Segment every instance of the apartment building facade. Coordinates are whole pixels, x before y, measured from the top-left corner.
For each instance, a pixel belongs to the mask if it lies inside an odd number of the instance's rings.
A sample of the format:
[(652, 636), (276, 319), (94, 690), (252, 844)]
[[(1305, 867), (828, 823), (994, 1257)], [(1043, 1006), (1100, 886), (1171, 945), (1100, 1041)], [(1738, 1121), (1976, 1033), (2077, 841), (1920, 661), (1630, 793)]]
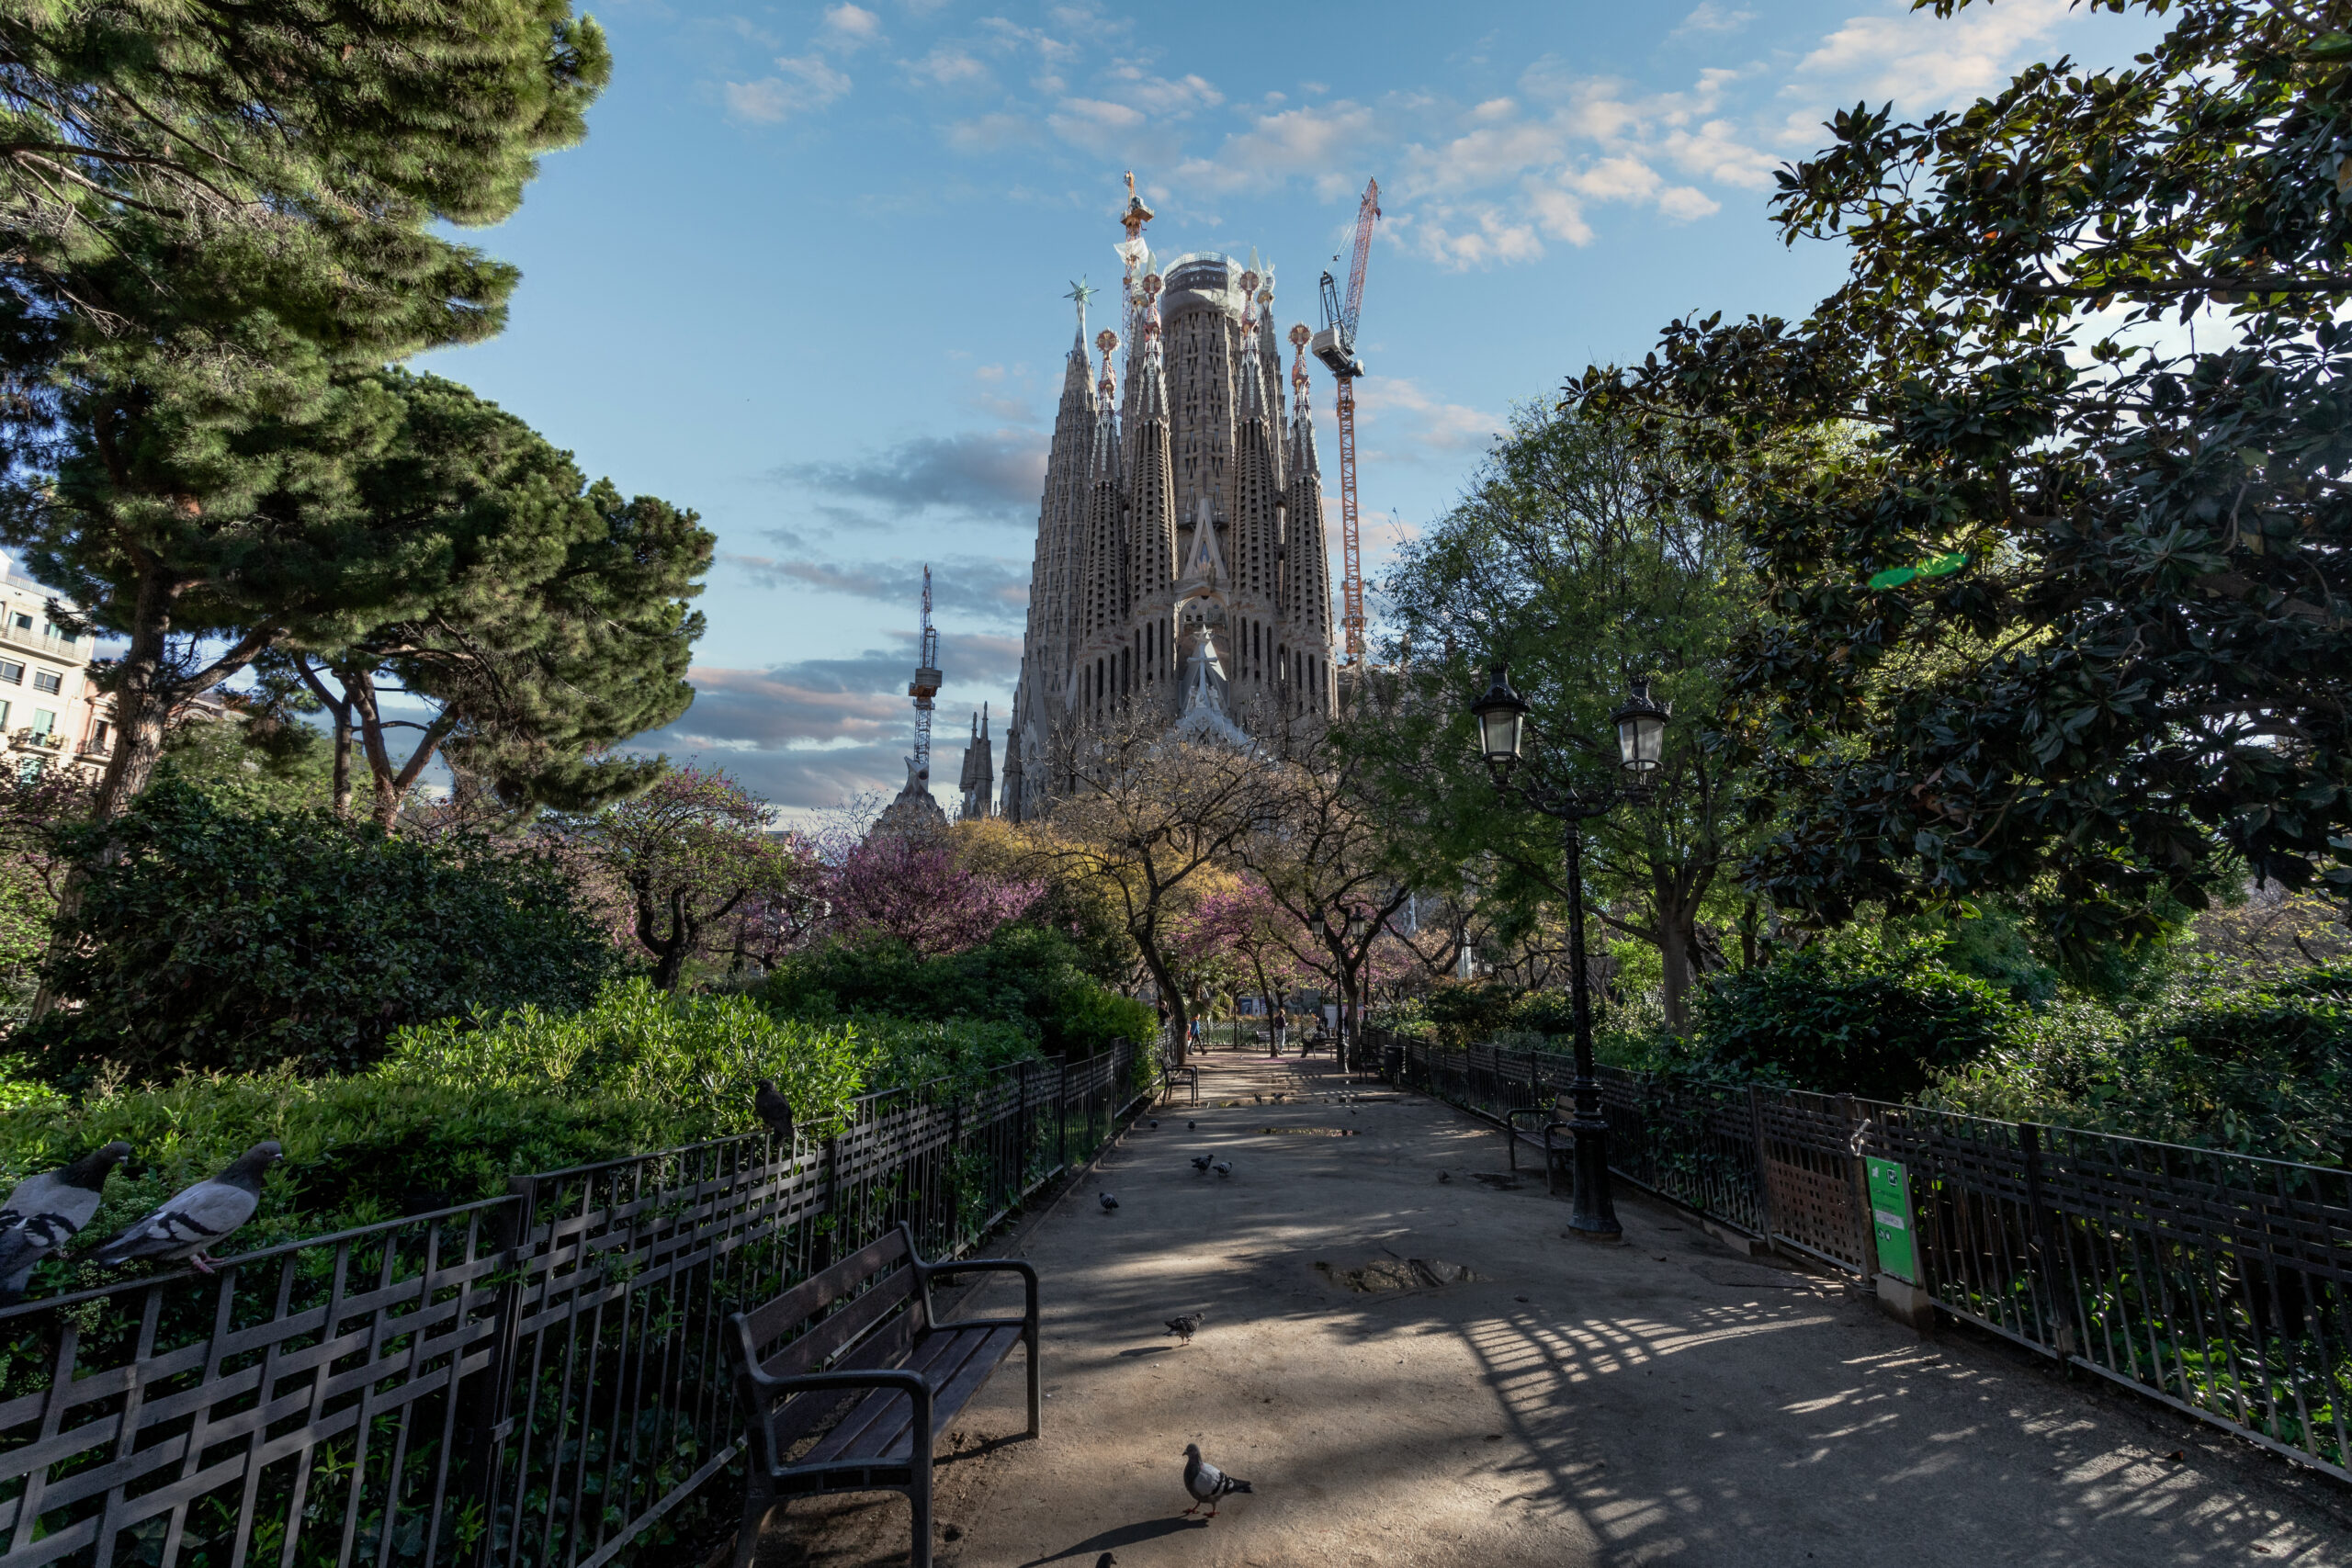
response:
[(25, 766), (42, 761), (71, 765), (93, 773), (104, 770), (111, 751), (112, 699), (91, 685), (88, 670), (96, 651), (96, 638), (62, 630), (49, 617), (50, 590), (21, 574), (15, 562), (0, 555), (0, 765)]

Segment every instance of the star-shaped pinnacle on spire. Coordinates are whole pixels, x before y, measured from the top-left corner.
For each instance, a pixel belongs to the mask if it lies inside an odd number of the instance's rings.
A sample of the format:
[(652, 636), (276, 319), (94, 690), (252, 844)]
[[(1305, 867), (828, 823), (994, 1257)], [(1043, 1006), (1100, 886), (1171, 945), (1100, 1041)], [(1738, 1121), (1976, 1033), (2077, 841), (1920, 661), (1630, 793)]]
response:
[(1076, 309), (1078, 338), (1082, 349), (1088, 301), (1100, 291), (1090, 286), (1082, 276), (1079, 280), (1073, 281), (1069, 291), (1063, 297), (1073, 301)]

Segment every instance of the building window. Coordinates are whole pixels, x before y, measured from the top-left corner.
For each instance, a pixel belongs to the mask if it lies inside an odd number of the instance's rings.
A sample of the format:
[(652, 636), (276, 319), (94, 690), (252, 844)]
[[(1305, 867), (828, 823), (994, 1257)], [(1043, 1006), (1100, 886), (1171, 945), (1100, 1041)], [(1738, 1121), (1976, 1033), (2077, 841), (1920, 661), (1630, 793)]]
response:
[(32, 619), (29, 615), (20, 613), (14, 615), (13, 623), (15, 629), (21, 631), (29, 631), (32, 626)]
[[(94, 726), (90, 745), (91, 750), (101, 752), (107, 750), (110, 724), (107, 721), (96, 721)], [(5, 704), (0, 704), (0, 728), (5, 728)]]
[(55, 728), (57, 716), (53, 711), (38, 707), (33, 710), (30, 728), (35, 735), (43, 736), (51, 734)]
[(0, 732), (6, 732), (11, 705), (6, 701), (0, 701)]
[(54, 694), (62, 690), (62, 676), (59, 672), (38, 669), (33, 674), (33, 686), (39, 692)]
[(21, 662), (0, 660), (0, 680), (14, 684), (22, 684), (26, 667)]

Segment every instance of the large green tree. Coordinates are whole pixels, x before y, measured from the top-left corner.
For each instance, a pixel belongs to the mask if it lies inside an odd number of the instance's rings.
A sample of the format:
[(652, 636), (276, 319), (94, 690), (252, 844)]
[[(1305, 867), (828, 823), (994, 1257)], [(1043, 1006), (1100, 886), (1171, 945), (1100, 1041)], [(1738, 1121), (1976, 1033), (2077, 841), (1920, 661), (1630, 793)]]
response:
[(492, 223), (512, 211), (540, 152), (573, 142), (610, 67), (600, 33), (560, 0), (473, 0), (421, 7), (371, 0), (263, 0), (254, 5), (50, 0), (0, 15), (0, 450), (10, 479), (0, 498), (0, 535), (24, 549), (31, 570), (74, 597), (90, 623), (128, 643), (106, 678), (117, 699), (117, 742), (95, 805), (101, 820), (119, 815), (148, 778), (172, 707), (234, 673), (266, 647), (367, 615), (408, 564), (360, 525), (342, 463), (370, 446), (397, 409), (382, 389), (337, 375), (498, 331), (516, 272), (447, 237), (443, 225)]
[[(1585, 375), (1569, 390), (1587, 413), (1623, 418), (1702, 456), (1688, 504), (1721, 507), (1747, 531), (1767, 579), (1767, 613), (1741, 649), (1736, 683), (1746, 738), (1786, 815), (1754, 874), (1779, 905), (1836, 921), (1866, 901), (1893, 906), (2001, 890), (2033, 899), (2057, 936), (2085, 944), (2157, 930), (2167, 897), (2193, 904), (2237, 865), (2290, 886), (2352, 886), (2352, 745), (2344, 672), (2352, 669), (2352, 404), (2343, 395), (2352, 336), (2339, 321), (2352, 288), (2352, 37), (2318, 9), (2228, 0), (2142, 1), (2170, 30), (2127, 70), (2037, 64), (1973, 107), (1905, 125), (1864, 106), (1837, 117), (1832, 148), (1782, 174), (1775, 213), (1787, 239), (1841, 237), (1850, 276), (1806, 321), (1681, 321), (1641, 366)], [(1826, 471), (1781, 460), (1787, 432), (1828, 424), (1862, 433), (1853, 460)]]
[[(468, 784), (492, 791), (510, 810), (550, 804), (579, 811), (650, 784), (656, 763), (597, 754), (616, 740), (673, 721), (693, 700), (684, 671), (704, 620), (686, 605), (712, 556), (714, 539), (694, 515), (650, 496), (625, 500), (608, 480), (587, 485), (574, 461), (518, 419), (451, 381), (390, 369), (368, 374), (401, 401), (401, 419), (382, 448), (351, 468), (363, 523), (407, 562), (396, 602), (381, 602), (358, 635), (315, 644), (293, 640), (266, 657), (277, 696), (306, 689), (334, 724), (336, 809), (348, 804), (351, 753), (356, 748), (372, 782), (372, 815), (388, 828), (427, 766), (444, 752)], [(402, 718), (401, 699), (424, 705), (424, 718)]]
[(1692, 482), (1692, 458), (1668, 443), (1654, 447), (1615, 423), (1535, 405), (1522, 410), (1463, 500), (1403, 550), (1387, 583), (1398, 674), (1349, 728), (1348, 743), (1366, 760), (1365, 784), (1396, 805), (1388, 841), (1419, 864), (1418, 884), (1433, 891), (1458, 890), (1462, 867), (1491, 860), (1487, 919), (1519, 930), (1532, 925), (1531, 899), (1557, 900), (1566, 889), (1560, 824), (1496, 793), (1481, 767), (1465, 706), (1485, 686), (1488, 663), (1508, 660), (1512, 683), (1533, 706), (1522, 776), (1547, 786), (1604, 792), (1619, 783), (1612, 713), (1637, 677), (1674, 708), (1653, 800), (1586, 823), (1588, 904), (1603, 923), (1659, 949), (1667, 1018), (1681, 1029), (1693, 977), (1721, 952), (1713, 926), (1736, 917), (1733, 874), (1753, 839), (1746, 811), (1751, 782), (1714, 744), (1734, 637), (1754, 608), (1755, 589), (1735, 526), (1678, 493)]

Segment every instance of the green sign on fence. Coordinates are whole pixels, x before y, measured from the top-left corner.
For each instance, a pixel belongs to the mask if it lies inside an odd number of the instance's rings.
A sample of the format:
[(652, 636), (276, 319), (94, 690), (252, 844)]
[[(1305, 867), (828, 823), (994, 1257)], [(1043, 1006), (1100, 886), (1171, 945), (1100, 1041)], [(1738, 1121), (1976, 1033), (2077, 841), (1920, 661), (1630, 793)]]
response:
[(1917, 1276), (1911, 1226), (1912, 1209), (1905, 1168), (1897, 1162), (1871, 1157), (1866, 1161), (1869, 1190), (1880, 1270), (1917, 1284)]

